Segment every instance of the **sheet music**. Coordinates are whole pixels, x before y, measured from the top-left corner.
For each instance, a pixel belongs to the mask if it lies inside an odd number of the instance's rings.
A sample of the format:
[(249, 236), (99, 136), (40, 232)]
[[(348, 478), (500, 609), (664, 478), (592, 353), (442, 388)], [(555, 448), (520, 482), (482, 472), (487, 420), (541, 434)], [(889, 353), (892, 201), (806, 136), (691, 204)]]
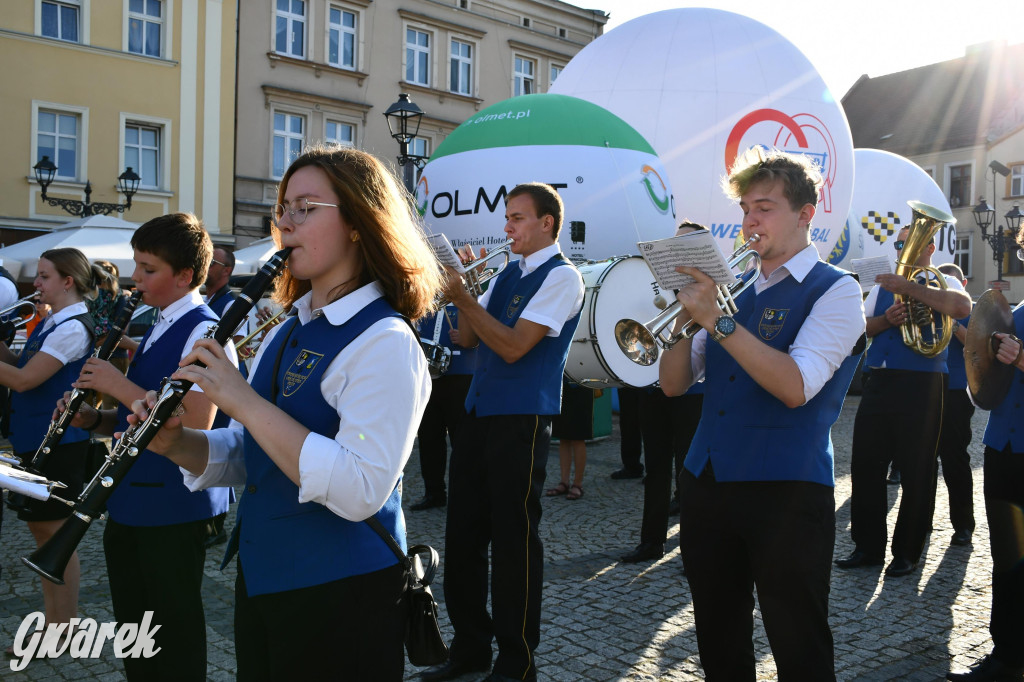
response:
[(718, 246), (712, 234), (706, 230), (698, 230), (686, 234), (649, 242), (638, 242), (639, 252), (646, 262), (661, 288), (668, 290), (680, 289), (693, 281), (692, 277), (676, 272), (675, 267), (682, 265), (695, 267), (714, 279), (717, 284), (728, 284), (734, 281), (736, 276)]
[(851, 267), (858, 276), (863, 293), (868, 291), (875, 285), (875, 277), (880, 274), (889, 274), (894, 272), (894, 262), (891, 258), (884, 256), (875, 256), (877, 257), (854, 259), (851, 260)]
[(460, 274), (465, 273), (465, 268), (461, 260), (456, 253), (447, 237), (442, 233), (427, 236), (428, 240), (434, 252), (435, 256), (442, 265), (452, 267)]

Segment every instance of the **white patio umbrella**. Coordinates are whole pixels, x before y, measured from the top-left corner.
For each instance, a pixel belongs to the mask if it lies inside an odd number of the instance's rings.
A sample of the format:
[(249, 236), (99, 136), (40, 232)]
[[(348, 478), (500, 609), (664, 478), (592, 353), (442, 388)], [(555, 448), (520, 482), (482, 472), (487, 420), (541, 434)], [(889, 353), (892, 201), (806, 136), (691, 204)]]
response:
[(134, 268), (133, 251), (129, 241), (139, 224), (108, 216), (91, 216), (72, 221), (46, 234), (0, 249), (0, 260), (19, 282), (31, 282), (36, 276), (39, 256), (48, 249), (67, 247), (78, 248), (91, 262), (99, 259), (111, 261), (119, 268), (122, 280), (129, 279)]
[(243, 248), (234, 251), (235, 265), (233, 272), (234, 276), (254, 275), (264, 263), (266, 263), (277, 250), (272, 237), (266, 237), (255, 241)]

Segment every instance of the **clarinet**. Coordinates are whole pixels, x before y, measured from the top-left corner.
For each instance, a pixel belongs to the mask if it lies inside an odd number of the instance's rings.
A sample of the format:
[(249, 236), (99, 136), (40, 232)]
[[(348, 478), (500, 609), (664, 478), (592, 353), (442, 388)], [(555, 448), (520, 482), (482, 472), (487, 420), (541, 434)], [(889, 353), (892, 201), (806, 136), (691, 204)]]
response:
[[(57, 418), (52, 420), (43, 441), (32, 458), (25, 462), (25, 467), (29, 472), (39, 474), (47, 458), (62, 439), (72, 420), (91, 391), (75, 388), (72, 392), (65, 409)], [(107, 361), (120, 342), (134, 312), (142, 298), (142, 293), (136, 290), (121, 306), (102, 345), (93, 353), (92, 358)]]
[[(64, 584), (63, 575), (70, 558), (94, 519), (102, 514), (111, 495), (167, 420), (172, 417), (193, 385), (192, 381), (164, 379), (157, 401), (144, 421), (129, 425), (92, 479), (72, 506), (73, 512), (51, 538), (28, 557), (21, 557), (24, 564), (55, 584)], [(212, 338), (222, 346), (230, 340), (232, 335), (284, 267), (292, 248), (286, 248), (277, 252), (248, 283), (217, 324), (212, 327), (203, 338)]]

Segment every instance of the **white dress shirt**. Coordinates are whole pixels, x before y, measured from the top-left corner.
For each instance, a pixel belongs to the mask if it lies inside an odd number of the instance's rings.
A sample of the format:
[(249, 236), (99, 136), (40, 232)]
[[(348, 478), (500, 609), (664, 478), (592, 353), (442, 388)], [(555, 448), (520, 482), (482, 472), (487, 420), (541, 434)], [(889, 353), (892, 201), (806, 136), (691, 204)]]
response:
[[(45, 338), (39, 350), (55, 358), (65, 365), (90, 354), (92, 347), (91, 337), (84, 325), (78, 320), (72, 320), (60, 326)], [(75, 316), (88, 313), (88, 308), (86, 302), (79, 302), (66, 307), (59, 312), (49, 315), (41, 322), (42, 332)]]
[[(839, 278), (814, 304), (788, 352), (796, 363), (803, 380), (805, 403), (813, 398), (831, 377), (851, 351), (865, 328), (865, 320), (861, 289), (854, 277)], [(766, 277), (762, 273), (754, 284), (756, 293), (760, 293), (790, 276), (801, 283), (820, 259), (815, 245), (809, 245)], [(701, 330), (694, 338), (691, 349), (691, 364), (695, 382), (704, 377), (706, 345), (709, 339), (706, 330)]]
[[(546, 276), (538, 291), (530, 300), (520, 317), (549, 328), (546, 336), (558, 337), (564, 323), (581, 310), (585, 293), (582, 277), (576, 267), (554, 267)], [(555, 243), (518, 260), (514, 263), (510, 263), (509, 267), (519, 266), (523, 277), (533, 272), (552, 257), (561, 252), (559, 245)], [(486, 309), (492, 288), (490, 286), (481, 296), (478, 301)]]
[[(378, 321), (339, 352), (326, 369), (320, 383), (321, 394), (341, 417), (337, 434), (310, 433), (302, 445), (299, 458), (299, 502), (318, 502), (345, 519), (358, 522), (376, 513), (391, 494), (410, 455), (417, 429), (430, 394), (431, 384), (426, 359), (415, 334), (403, 319), (391, 317)], [(238, 485), (245, 482), (242, 426), (233, 420), (228, 428), (205, 432), (209, 445), (209, 464), (199, 477), (182, 470), (186, 486), (193, 490), (220, 485)], [(334, 326), (345, 322), (384, 293), (378, 282), (373, 282), (320, 309)], [(294, 303), (302, 326), (313, 320), (309, 293)], [(275, 327), (260, 348), (249, 377), (256, 376), (267, 349), (283, 325)], [(265, 361), (275, 362), (273, 355)]]

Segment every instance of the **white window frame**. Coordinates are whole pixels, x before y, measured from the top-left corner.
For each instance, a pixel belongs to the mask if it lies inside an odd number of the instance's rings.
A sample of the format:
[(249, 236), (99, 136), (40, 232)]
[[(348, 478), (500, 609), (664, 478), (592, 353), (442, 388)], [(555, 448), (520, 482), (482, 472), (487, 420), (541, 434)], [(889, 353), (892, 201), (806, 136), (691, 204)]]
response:
[(928, 165), (921, 168), (934, 180), (936, 180), (936, 167), (933, 165)]
[[(174, 0), (162, 0), (161, 35), (161, 50), (158, 58), (165, 59), (171, 59), (170, 49), (173, 43), (173, 22), (167, 19), (174, 16)], [(123, 15), (125, 19), (123, 25), (122, 50), (129, 53), (129, 37), (130, 19), (129, 0), (123, 0)], [(130, 53), (135, 55), (148, 56), (143, 53)], [(145, 20), (153, 21), (149, 17)]]
[[(119, 147), (119, 163), (118, 168), (122, 170), (127, 167), (126, 157), (124, 152), (126, 144), (126, 128), (131, 125), (135, 125), (159, 129), (159, 142), (158, 159), (160, 176), (156, 185), (143, 185), (140, 181), (140, 190), (163, 191), (170, 191), (171, 169), (171, 148), (173, 124), (171, 119), (155, 117), (127, 112), (121, 112), (119, 127), (120, 134)], [(135, 168), (135, 173), (141, 169)]]
[[(348, 147), (356, 147), (358, 138), (358, 128), (356, 124), (334, 116), (325, 116), (324, 123), (323, 139), (325, 143), (338, 145)], [(332, 124), (345, 127), (351, 129), (351, 142), (346, 142), (342, 141), (338, 138), (332, 138), (329, 134), (329, 126)]]
[[(956, 232), (956, 241), (953, 256), (953, 262), (960, 266), (966, 279), (972, 279), (971, 267), (973, 256), (973, 234), (967, 231), (961, 232)], [(966, 248), (961, 248), (961, 241), (962, 239), (967, 241)], [(958, 255), (961, 259), (958, 263)]]
[[(357, 8), (334, 2), (327, 3), (326, 17), (325, 46), (325, 61), (331, 66), (345, 70), (358, 71), (361, 63), (360, 54), (360, 48), (361, 42), (360, 37), (363, 19), (362, 14)], [(341, 35), (339, 35), (339, 62), (330, 61), (330, 46), (331, 34), (333, 30), (338, 30), (340, 34), (348, 34), (352, 36), (353, 44), (353, 65), (344, 65), (340, 60), (343, 53)], [(351, 29), (341, 24), (334, 24), (331, 20), (331, 10), (336, 10), (354, 15), (355, 26)]]
[[(433, 80), (433, 47), (436, 43), (437, 32), (429, 27), (421, 25), (406, 23), (403, 27), (403, 36), (402, 81), (424, 87), (432, 87)], [(425, 80), (410, 80), (408, 76), (410, 52), (415, 55), (426, 54), (427, 59)], [(409, 31), (427, 35), (428, 40), (427, 47), (409, 43)]]
[[(565, 65), (557, 62), (550, 62), (548, 70), (549, 79), (548, 86), (548, 91), (553, 85), (559, 75), (564, 71)], [(557, 74), (552, 73), (557, 70)]]
[[(512, 96), (517, 96), (525, 94), (534, 94), (537, 92), (536, 85), (536, 73), (539, 60), (535, 58), (519, 54), (514, 54), (513, 59), (513, 71)], [(517, 62), (521, 62), (531, 64), (532, 68), (529, 74), (525, 71), (520, 71)], [(525, 84), (527, 78), (531, 84), (530, 92), (525, 92), (525, 87), (520, 84)]]
[[(88, 127), (89, 109), (85, 107), (80, 107), (43, 101), (32, 100), (32, 122), (30, 166), (28, 173), (29, 177), (34, 177), (34, 165), (40, 160), (38, 146), (38, 130), (39, 114), (40, 110), (60, 114), (77, 116), (79, 122), (77, 158), (77, 167), (73, 176), (64, 174), (55, 176), (55, 181), (61, 182), (84, 183), (85, 172), (88, 167)], [(56, 164), (58, 159), (51, 159)], [(58, 166), (58, 172), (62, 171)]]
[[(283, 107), (275, 107), (271, 108), (270, 123), (271, 142), (269, 152), (269, 176), (274, 179), (282, 179), (283, 173), (275, 175), (274, 160), (274, 142), (278, 134), (274, 121), (275, 116), (279, 114), (301, 118), (303, 123), (301, 136), (297, 136), (287, 130), (287, 117), (286, 121), (286, 128), (282, 136), (286, 139), (301, 139), (300, 150), (306, 146), (308, 138), (309, 122), (311, 117), (309, 112)], [(288, 159), (288, 151), (286, 146), (285, 155), (284, 171), (294, 159)]]
[[(75, 44), (89, 44), (89, 26), (90, 6), (91, 0), (35, 0), (34, 7), (34, 34), (54, 40), (58, 40)], [(42, 29), (42, 5), (44, 1), (53, 4), (73, 5), (78, 7), (79, 33), (79, 37), (78, 41), (68, 41), (61, 38), (55, 38), (48, 36), (43, 36)]]
[[(448, 90), (453, 93), (472, 97), (476, 91), (476, 79), (475, 56), (477, 49), (477, 44), (473, 41), (459, 35), (449, 35), (449, 49)], [(460, 65), (468, 64), (469, 72), (467, 80), (467, 90), (457, 89), (452, 77), (452, 66), (457, 63)], [(469, 56), (465, 57), (453, 53), (452, 48), (455, 42), (465, 45), (469, 47)]]
[[(286, 11), (278, 9), (277, 0), (273, 0), (273, 20), (270, 26), (272, 51), (277, 54), (297, 59), (307, 60), (310, 33), (311, 27), (311, 0), (302, 0), (304, 7), (304, 14), (300, 16), (291, 12), (290, 3), (294, 0), (288, 0), (290, 8)], [(277, 43), (277, 21), (280, 16), (288, 20), (288, 29), (289, 33), (285, 51), (278, 50)], [(303, 27), (302, 52), (298, 55), (291, 52), (290, 48), (292, 43), (291, 36), (293, 23), (301, 23)]]
[[(976, 172), (974, 160), (963, 160), (944, 164), (943, 175), (945, 196), (950, 203), (951, 208), (955, 209), (960, 208), (968, 208), (974, 205), (973, 200), (977, 196), (975, 192)], [(971, 181), (966, 202), (959, 206), (952, 206), (951, 195), (951, 172), (953, 167), (968, 166), (971, 174)]]
[(420, 137), (415, 137), (410, 140), (408, 147), (408, 155), (420, 156), (427, 158), (430, 156), (431, 142), (430, 138)]
[(1019, 163), (1011, 166), (1010, 185), (1010, 191), (1009, 196), (1014, 197), (1019, 197), (1024, 196), (1024, 163)]

